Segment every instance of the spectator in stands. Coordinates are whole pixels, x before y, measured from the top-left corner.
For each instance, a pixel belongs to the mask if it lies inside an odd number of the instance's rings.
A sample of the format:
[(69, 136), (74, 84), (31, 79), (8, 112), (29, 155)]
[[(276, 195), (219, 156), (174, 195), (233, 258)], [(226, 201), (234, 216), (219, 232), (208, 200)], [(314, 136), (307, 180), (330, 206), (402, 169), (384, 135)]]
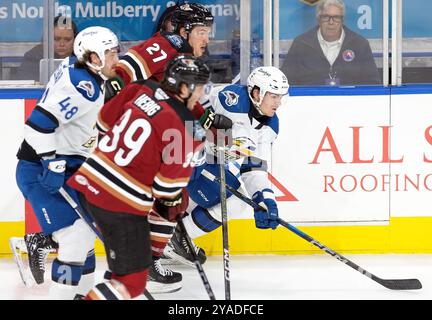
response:
[(281, 70), (286, 74), (291, 85), (351, 85), (380, 84), (380, 78), (369, 43), (366, 39), (351, 30), (344, 25), (345, 6), (343, 0), (322, 0), (317, 4), (316, 16), (318, 25), (312, 29), (294, 39)]
[[(77, 34), (77, 28), (74, 22), (69, 17), (57, 16), (54, 20), (54, 59), (63, 59), (73, 54), (73, 45), (75, 37)], [(19, 68), (17, 69), (16, 74), (11, 78), (18, 80), (39, 80), (39, 64), (41, 59), (43, 59), (43, 44), (40, 44), (25, 53), (23, 61)]]

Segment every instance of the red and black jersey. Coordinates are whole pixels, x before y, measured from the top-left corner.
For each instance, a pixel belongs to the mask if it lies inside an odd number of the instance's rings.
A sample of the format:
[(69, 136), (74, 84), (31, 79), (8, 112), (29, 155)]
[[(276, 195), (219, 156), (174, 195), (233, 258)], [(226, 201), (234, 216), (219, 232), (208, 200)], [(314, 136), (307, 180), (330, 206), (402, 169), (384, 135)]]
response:
[[(163, 79), (168, 62), (179, 53), (188, 53), (192, 54), (193, 51), (187, 40), (183, 38), (178, 34), (161, 31), (156, 33), (149, 39), (138, 45), (131, 47), (124, 56), (120, 58), (119, 62), (115, 68), (117, 75), (120, 76), (126, 85), (134, 81), (145, 80), (150, 78), (160, 83)], [(203, 108), (198, 102), (193, 111), (196, 119), (200, 118), (204, 112)]]
[(195, 161), (201, 160), (205, 132), (184, 104), (168, 95), (155, 82), (148, 80), (131, 83), (101, 109), (97, 123), (99, 128), (106, 133), (100, 141), (96, 150), (73, 176), (68, 180), (68, 184), (84, 194), (88, 202), (110, 211), (146, 215), (152, 207), (154, 198), (175, 198), (188, 183)]
[(186, 40), (177, 34), (165, 32), (158, 32), (149, 39), (138, 45), (131, 47), (124, 56), (120, 58), (119, 62), (116, 67), (116, 72), (123, 80), (125, 84), (139, 80), (143, 80), (151, 78), (158, 82), (162, 81), (167, 64), (171, 59), (179, 53), (192, 53), (192, 49)]

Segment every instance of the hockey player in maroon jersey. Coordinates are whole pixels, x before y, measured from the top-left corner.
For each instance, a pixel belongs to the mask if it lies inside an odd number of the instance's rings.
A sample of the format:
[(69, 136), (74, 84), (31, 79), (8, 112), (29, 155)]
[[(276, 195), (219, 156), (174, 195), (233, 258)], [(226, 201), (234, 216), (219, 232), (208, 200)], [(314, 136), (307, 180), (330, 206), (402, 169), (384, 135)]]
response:
[(124, 299), (133, 298), (142, 293), (145, 288), (148, 274), (153, 269), (162, 268), (158, 259), (151, 258), (155, 243), (150, 241), (150, 233), (159, 231), (150, 228), (147, 216), (152, 217), (160, 229), (175, 227), (175, 221), (183, 215), (188, 203), (188, 196), (185, 190), (194, 166), (202, 163), (202, 148), (205, 137), (205, 132), (191, 112), (196, 102), (204, 92), (204, 87), (210, 77), (210, 72), (205, 63), (195, 57), (182, 55), (175, 58), (169, 63), (161, 85), (149, 80), (132, 83), (127, 86), (103, 107), (99, 115), (98, 126), (105, 133), (96, 150), (73, 176), (68, 180), (68, 184), (78, 190), (82, 206), (91, 214), (102, 233), (109, 267), (112, 272), (111, 280), (96, 285), (87, 295), (86, 299)]
[[(150, 78), (160, 82), (168, 60), (180, 52), (187, 52), (197, 57), (201, 57), (206, 51), (213, 22), (213, 17), (207, 9), (200, 4), (189, 3), (168, 8), (159, 21), (160, 30), (150, 39), (129, 49), (125, 56), (121, 58), (116, 70), (117, 74), (122, 78), (125, 83)], [(156, 263), (150, 271), (148, 289), (152, 293), (166, 293), (180, 290), (181, 286), (182, 276), (179, 272), (172, 271), (167, 266), (163, 267)], [(229, 129), (232, 125), (231, 120), (222, 115), (215, 114), (210, 107), (205, 110), (198, 102), (192, 112), (206, 130), (211, 128), (220, 129)], [(174, 232), (175, 228), (161, 228), (159, 220), (149, 215), (149, 222), (152, 230), (156, 230), (151, 232), (153, 255), (156, 260), (162, 255), (163, 250)]]
[[(121, 58), (116, 70), (122, 82), (129, 83), (133, 81), (150, 78), (159, 82), (169, 60), (180, 52), (186, 52), (200, 58), (207, 48), (209, 37), (213, 22), (213, 17), (207, 9), (200, 4), (189, 3), (168, 8), (161, 17), (158, 24), (160, 29), (151, 39), (129, 49), (125, 56)], [(182, 275), (178, 272), (173, 271), (156, 263), (150, 271), (148, 289), (152, 293), (168, 293), (181, 289)], [(211, 108), (204, 110), (201, 104), (197, 103), (192, 112), (206, 130), (211, 128), (220, 129), (229, 129), (232, 125), (231, 120), (222, 115), (215, 114)], [(151, 233), (153, 253), (154, 258), (162, 256), (163, 250), (174, 232), (175, 228), (160, 228), (158, 220), (149, 215), (149, 222), (152, 230), (158, 230)], [(109, 96), (113, 95), (121, 89), (121, 84), (116, 89), (107, 91), (112, 91)]]
[(209, 35), (211, 31), (214, 19), (211, 13), (205, 7), (200, 4), (189, 3), (179, 6), (174, 9), (169, 18), (174, 29), (172, 32), (161, 30), (155, 34), (149, 39), (138, 45), (131, 47), (127, 52), (120, 60), (115, 70), (125, 84), (135, 81), (151, 78), (159, 82), (162, 80), (167, 63), (175, 56), (181, 53), (186, 53), (194, 55), (196, 57), (200, 57), (205, 53), (209, 40)]
[[(206, 52), (209, 41), (209, 37), (213, 24), (214, 17), (207, 8), (200, 4), (192, 3), (188, 3), (167, 8), (158, 23), (160, 29), (149, 39), (138, 45), (131, 47), (123, 57), (121, 57), (116, 69), (118, 76), (114, 79), (107, 83), (105, 96), (107, 101), (117, 94), (125, 85), (131, 82), (151, 78), (156, 81), (160, 82), (167, 64), (173, 57), (179, 54), (186, 53), (192, 54), (196, 57), (202, 57)], [(221, 123), (220, 119), (210, 109), (204, 110), (202, 106), (198, 103), (192, 112), (200, 121), (206, 130), (211, 126), (226, 129), (226, 126), (218, 127)]]
[[(187, 3), (185, 4), (176, 6), (172, 9), (168, 8), (169, 13), (164, 16), (160, 22), (161, 29), (149, 39), (135, 46), (131, 47), (123, 57), (121, 57), (116, 69), (119, 88), (131, 82), (151, 78), (159, 83), (162, 80), (167, 63), (174, 57), (179, 54), (191, 54), (196, 57), (200, 57), (206, 52), (209, 41), (209, 36), (212, 29), (214, 18), (208, 9), (201, 4), (193, 3)], [(206, 121), (215, 115), (205, 112), (201, 105), (199, 104), (192, 110), (196, 118), (201, 119), (201, 123), (206, 123)], [(109, 91), (118, 92), (119, 89), (115, 88)]]

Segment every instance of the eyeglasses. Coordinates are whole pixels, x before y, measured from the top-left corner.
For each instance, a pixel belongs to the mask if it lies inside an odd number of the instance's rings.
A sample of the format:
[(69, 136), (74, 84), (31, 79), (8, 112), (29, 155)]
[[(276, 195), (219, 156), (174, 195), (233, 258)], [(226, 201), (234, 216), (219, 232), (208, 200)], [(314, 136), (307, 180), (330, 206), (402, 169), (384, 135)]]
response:
[(343, 16), (337, 15), (333, 16), (329, 15), (320, 15), (319, 18), (321, 22), (330, 22), (328, 21), (333, 20), (334, 23), (338, 23), (342, 22), (343, 18)]

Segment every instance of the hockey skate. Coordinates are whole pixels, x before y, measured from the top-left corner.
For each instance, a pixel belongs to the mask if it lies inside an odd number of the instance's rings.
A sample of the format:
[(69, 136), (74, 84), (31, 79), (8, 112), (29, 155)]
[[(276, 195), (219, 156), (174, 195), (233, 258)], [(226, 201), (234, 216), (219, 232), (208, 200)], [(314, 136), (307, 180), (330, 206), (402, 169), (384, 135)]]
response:
[(146, 289), (152, 294), (170, 293), (178, 291), (182, 288), (182, 274), (173, 271), (168, 268), (161, 265), (160, 259), (155, 259), (149, 268), (148, 279)]
[(37, 284), (42, 284), (44, 281), (44, 275), (47, 258), (50, 252), (55, 250), (57, 248), (57, 244), (52, 240), (50, 236), (46, 236), (41, 233), (34, 233), (32, 234), (28, 234), (24, 236), (24, 240), (25, 244), (26, 244), (29, 262), (29, 267), (32, 275), (34, 279)]
[(20, 276), (25, 286), (28, 287), (34, 286), (35, 282), (30, 272), (29, 266), (25, 267), (23, 259), (23, 253), (27, 253), (26, 245), (23, 238), (19, 237), (11, 237), (9, 240), (10, 247), (12, 251), (13, 255), (19, 271)]
[[(177, 227), (174, 234), (170, 240), (164, 251), (164, 256), (171, 258), (167, 260), (172, 260), (191, 267), (195, 267), (195, 261), (186, 239), (181, 231), (177, 225)], [(195, 244), (192, 240), (193, 248), (197, 256), (198, 260), (201, 264), (204, 264), (206, 260), (206, 255), (204, 250), (195, 245)], [(171, 261), (167, 263), (173, 264)]]

